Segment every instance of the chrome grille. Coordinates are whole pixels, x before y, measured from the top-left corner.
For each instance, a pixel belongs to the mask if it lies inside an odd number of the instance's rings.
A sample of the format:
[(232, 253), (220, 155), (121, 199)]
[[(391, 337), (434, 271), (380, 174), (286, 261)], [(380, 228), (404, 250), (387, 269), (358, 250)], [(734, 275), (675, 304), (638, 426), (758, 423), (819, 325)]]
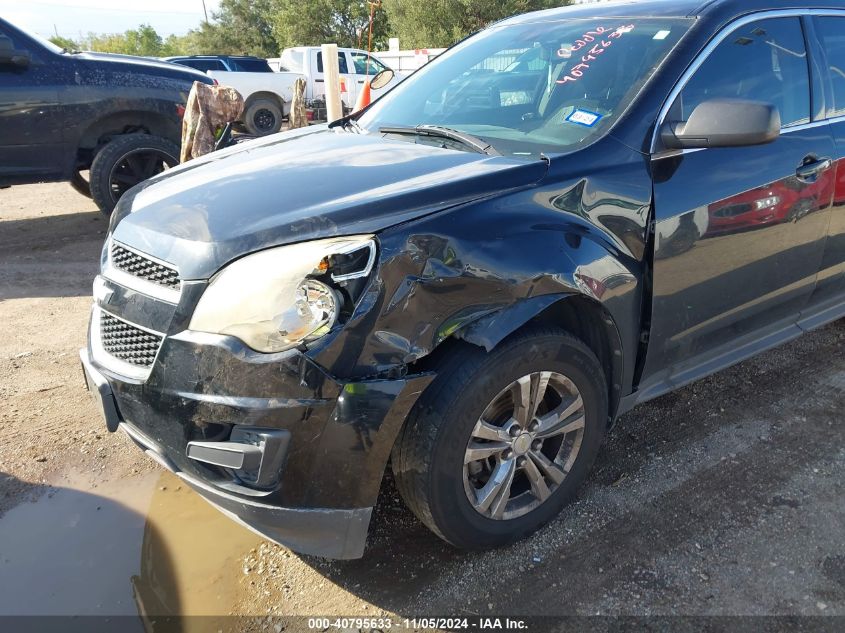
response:
[(114, 267), (129, 274), (164, 287), (179, 290), (180, 282), (177, 270), (147, 258), (116, 243), (111, 244), (111, 262)]
[(100, 312), (100, 336), (103, 349), (112, 356), (124, 362), (141, 367), (147, 368), (152, 366), (163, 338), (159, 336), (133, 326), (104, 312)]

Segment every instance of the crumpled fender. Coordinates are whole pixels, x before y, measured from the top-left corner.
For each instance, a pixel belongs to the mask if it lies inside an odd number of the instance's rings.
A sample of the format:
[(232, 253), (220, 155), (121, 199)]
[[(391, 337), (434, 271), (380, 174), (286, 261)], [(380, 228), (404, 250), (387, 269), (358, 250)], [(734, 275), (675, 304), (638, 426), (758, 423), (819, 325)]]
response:
[(398, 377), (415, 372), (421, 361), (449, 338), (459, 338), (491, 350), (505, 338), (541, 314), (545, 324), (558, 324), (587, 339), (600, 332), (604, 364), (614, 369), (608, 379), (612, 402), (632, 391), (642, 334), (644, 281), (648, 274), (647, 232), (652, 190), (647, 158), (608, 138), (591, 165), (587, 155), (553, 160), (544, 181), (483, 200), (473, 201), (378, 232), (379, 263), (348, 320), (309, 349), (308, 355), (333, 376), (346, 380)]
[(535, 297), (520, 301), (508, 307), (478, 319), (474, 321), (456, 333), (456, 337), (479, 346), (484, 347), (486, 351), (490, 352), (503, 340), (556, 303), (572, 295), (562, 293)]

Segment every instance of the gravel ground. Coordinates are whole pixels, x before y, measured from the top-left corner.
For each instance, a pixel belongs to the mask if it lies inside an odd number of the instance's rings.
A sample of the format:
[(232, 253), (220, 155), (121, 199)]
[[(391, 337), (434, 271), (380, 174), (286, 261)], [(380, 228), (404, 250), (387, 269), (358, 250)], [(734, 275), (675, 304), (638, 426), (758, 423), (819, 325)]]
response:
[[(471, 554), (456, 552), (436, 539), (405, 509), (388, 478), (376, 514), (366, 557), (359, 561), (332, 562), (296, 555), (276, 545), (248, 538), (229, 545), (232, 562), (219, 573), (237, 577), (236, 589), (221, 597), (230, 613), (289, 615), (469, 614), (556, 615), (845, 615), (845, 432), (841, 410), (845, 401), (845, 322), (840, 321), (790, 344), (638, 408), (618, 421), (580, 498), (547, 528), (523, 543), (504, 550)], [(0, 422), (7, 438), (0, 445), (0, 514), (79, 473), (105, 487), (159, 470), (122, 436), (105, 433), (83, 388), (75, 351), (84, 343), (92, 280), (106, 225), (91, 203), (64, 185), (41, 185), (0, 190), (0, 318), (4, 325), (0, 348)], [(844, 622), (830, 619), (830, 631)]]
[(0, 423), (7, 439), (0, 443), (0, 474), (12, 475), (0, 484), (0, 514), (39, 489), (30, 484), (57, 483), (69, 470), (103, 473), (116, 479), (150, 469), (149, 461), (120, 437), (106, 433), (84, 388), (77, 352), (85, 344), (88, 315), (91, 303), (91, 287), (108, 223), (92, 203), (63, 183), (0, 189), (0, 321), (3, 325), (3, 335), (0, 339)]

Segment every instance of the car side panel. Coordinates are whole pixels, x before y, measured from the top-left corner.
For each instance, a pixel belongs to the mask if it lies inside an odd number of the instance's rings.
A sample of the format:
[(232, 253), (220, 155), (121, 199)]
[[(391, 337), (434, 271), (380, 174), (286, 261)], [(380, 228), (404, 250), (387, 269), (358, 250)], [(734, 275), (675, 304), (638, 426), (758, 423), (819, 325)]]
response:
[(823, 255), (816, 287), (804, 312), (801, 323), (802, 327), (813, 328), (845, 314), (845, 122), (837, 122), (830, 125), (836, 142), (834, 170), (835, 178), (833, 203), (829, 222), (828, 237), (823, 250)]
[(154, 128), (149, 131), (177, 143), (181, 141), (181, 123), (176, 105), (186, 103), (192, 83), (183, 79), (139, 72), (138, 68), (111, 63), (102, 64), (92, 60), (76, 59), (73, 63), (70, 80), (59, 88), (66, 121), (65, 135), (68, 142), (76, 149), (85, 144), (93, 146), (101, 136), (118, 134), (148, 125), (152, 121), (157, 121)]
[(29, 67), (0, 66), (0, 186), (63, 179), (72, 159), (64, 138), (64, 113), (60, 100), (58, 86), (67, 80), (68, 70), (65, 58), (45, 50), (18, 32), (0, 23), (0, 33), (9, 36), (16, 48), (29, 52), (32, 57)]
[(822, 115), (828, 117), (830, 128), (835, 144), (833, 157), (835, 178), (833, 201), (827, 240), (816, 288), (802, 321), (802, 327), (814, 327), (845, 314), (845, 73), (845, 38), (842, 30), (845, 25), (845, 11), (838, 17), (827, 16), (814, 18), (811, 27), (818, 44), (816, 49), (817, 67), (820, 74), (825, 95)]
[(651, 186), (647, 158), (608, 138), (590, 156), (601, 165), (574, 164), (565, 157), (553, 162), (546, 177), (536, 186), (498, 198), (451, 209), (415, 222), (390, 229), (379, 235), (381, 264), (348, 324), (339, 332), (322, 340), (308, 355), (334, 375), (362, 377), (405, 371), (408, 365), (425, 358), (450, 336), (463, 337), (488, 348), (563, 297), (581, 296), (603, 307), (621, 344), (616, 389), (620, 395), (630, 392), (636, 365), (642, 314), (642, 286)]

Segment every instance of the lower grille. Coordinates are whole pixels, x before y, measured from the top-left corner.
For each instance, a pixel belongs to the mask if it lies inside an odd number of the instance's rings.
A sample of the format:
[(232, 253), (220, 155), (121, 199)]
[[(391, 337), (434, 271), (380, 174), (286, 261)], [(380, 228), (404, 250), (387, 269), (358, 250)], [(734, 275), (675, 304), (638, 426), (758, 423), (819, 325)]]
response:
[(102, 347), (110, 355), (124, 362), (141, 367), (148, 368), (152, 366), (163, 338), (127, 323), (104, 312), (100, 312), (100, 332)]

